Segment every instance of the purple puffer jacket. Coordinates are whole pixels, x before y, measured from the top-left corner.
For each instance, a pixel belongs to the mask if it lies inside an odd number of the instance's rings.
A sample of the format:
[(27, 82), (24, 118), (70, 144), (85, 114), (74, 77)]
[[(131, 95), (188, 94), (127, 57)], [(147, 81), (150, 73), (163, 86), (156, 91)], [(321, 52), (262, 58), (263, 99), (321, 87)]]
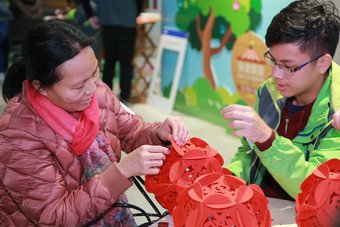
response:
[[(28, 103), (25, 95), (19, 95), (11, 99), (0, 118), (0, 226), (30, 226), (34, 225), (45, 226), (79, 226), (85, 224), (94, 219), (111, 206), (124, 191), (133, 184), (121, 174), (115, 164), (111, 164), (112, 178), (116, 180), (110, 191), (102, 185), (99, 174), (82, 184), (83, 169), (79, 160), (70, 150), (68, 145), (64, 139), (53, 132), (37, 114)], [(155, 127), (159, 127), (160, 123), (145, 123), (140, 116), (127, 113), (122, 107), (118, 99), (113, 95), (111, 90), (102, 82), (98, 80), (96, 93), (100, 110), (100, 129), (109, 141), (111, 147), (119, 159), (122, 150), (128, 153), (144, 144), (161, 144), (155, 133)]]

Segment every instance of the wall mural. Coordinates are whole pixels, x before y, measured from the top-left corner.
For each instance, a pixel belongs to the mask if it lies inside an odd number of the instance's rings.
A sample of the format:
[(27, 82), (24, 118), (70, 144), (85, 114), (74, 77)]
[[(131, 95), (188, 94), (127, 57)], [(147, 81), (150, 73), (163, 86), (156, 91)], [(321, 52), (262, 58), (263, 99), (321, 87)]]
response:
[[(220, 53), (225, 48), (230, 48), (233, 46), (235, 39), (236, 39), (249, 30), (253, 30), (259, 23), (261, 18), (261, 1), (239, 0), (215, 0), (211, 1), (203, 0), (178, 0), (179, 9), (176, 15), (176, 25), (181, 29), (189, 32), (190, 34), (189, 42), (191, 43), (192, 47), (202, 51), (202, 64), (204, 75), (207, 79), (213, 89), (215, 89), (217, 78), (212, 69), (210, 64), (212, 56)], [(215, 47), (211, 47), (211, 40), (214, 38), (220, 40), (219, 46)]]
[[(265, 61), (263, 55), (267, 49), (263, 39), (266, 29), (274, 15), (292, 1), (290, 0), (277, 1), (265, 0), (177, 0), (177, 5), (174, 0), (162, 1), (163, 27), (184, 31), (190, 33), (188, 46), (175, 105), (175, 109), (207, 120), (225, 127), (225, 122), (219, 113), (224, 106), (234, 103), (245, 105), (254, 105), (256, 88), (271, 74), (271, 68)], [(167, 93), (171, 85), (162, 87), (163, 93)], [(164, 64), (163, 68), (168, 67)]]
[(272, 69), (270, 65), (267, 64), (263, 56), (267, 49), (267, 47), (262, 40), (257, 34), (252, 31), (248, 31), (237, 39), (234, 45), (232, 52), (232, 74), (234, 83), (237, 91), (245, 102), (249, 105), (253, 106), (255, 103), (255, 94), (257, 89), (263, 81), (269, 77)]

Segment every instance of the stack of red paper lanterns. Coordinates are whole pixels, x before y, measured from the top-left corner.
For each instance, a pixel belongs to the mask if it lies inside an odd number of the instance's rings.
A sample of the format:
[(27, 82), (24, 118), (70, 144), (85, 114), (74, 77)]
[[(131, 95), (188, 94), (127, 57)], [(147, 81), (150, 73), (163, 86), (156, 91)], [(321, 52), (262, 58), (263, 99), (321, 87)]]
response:
[(296, 209), (297, 213), (296, 220), (298, 226), (339, 226), (340, 222), (340, 159), (332, 159), (320, 165), (317, 169), (313, 171), (311, 175), (304, 180), (300, 187), (302, 192), (298, 194), (296, 201)]
[(222, 168), (223, 163), (223, 159), (219, 153), (211, 148), (205, 141), (197, 138), (191, 138), (184, 146), (180, 147), (174, 142), (172, 142), (172, 147), (170, 148), (170, 152), (163, 164), (158, 175), (146, 175), (145, 182), (146, 189), (154, 194), (158, 202), (164, 207), (168, 209), (171, 214), (173, 209), (177, 205), (176, 201), (179, 193), (183, 191), (186, 188), (192, 185), (196, 178), (204, 174), (215, 172), (223, 174), (231, 174), (226, 168)]
[(172, 214), (175, 226), (187, 226), (185, 227), (203, 226), (270, 226), (271, 222), (270, 213), (268, 207), (268, 201), (259, 187), (255, 185), (247, 186), (245, 182), (241, 179), (232, 175), (228, 169), (222, 167), (224, 162), (219, 153), (211, 148), (205, 141), (197, 138), (191, 138), (184, 146), (180, 147), (173, 141), (170, 151), (158, 175), (148, 175), (145, 179), (145, 185), (147, 190), (153, 193), (160, 204)]

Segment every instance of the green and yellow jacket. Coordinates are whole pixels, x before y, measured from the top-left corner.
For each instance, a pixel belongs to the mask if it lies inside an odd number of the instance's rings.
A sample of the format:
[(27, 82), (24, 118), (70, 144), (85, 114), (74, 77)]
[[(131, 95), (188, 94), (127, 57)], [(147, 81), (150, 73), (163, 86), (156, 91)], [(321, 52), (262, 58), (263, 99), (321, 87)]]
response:
[[(247, 181), (247, 183), (254, 183), (260, 185), (267, 170), (273, 177), (290, 196), (295, 198), (300, 191), (300, 186), (304, 179), (310, 175), (312, 171), (318, 167), (321, 163), (333, 158), (340, 158), (340, 130), (336, 130), (330, 123), (335, 110), (340, 109), (340, 68), (337, 64), (333, 62), (330, 68), (329, 73), (319, 94), (314, 104), (306, 127), (292, 140), (286, 138), (281, 136), (276, 133), (274, 141), (269, 149), (261, 151), (254, 145), (250, 146), (245, 138), (241, 139), (242, 144), (233, 158), (231, 162), (227, 167), (231, 172)], [(280, 122), (282, 110), (286, 102), (285, 98), (281, 96), (277, 89), (273, 78), (269, 78), (258, 89), (255, 109), (268, 125), (275, 130), (278, 128)]]

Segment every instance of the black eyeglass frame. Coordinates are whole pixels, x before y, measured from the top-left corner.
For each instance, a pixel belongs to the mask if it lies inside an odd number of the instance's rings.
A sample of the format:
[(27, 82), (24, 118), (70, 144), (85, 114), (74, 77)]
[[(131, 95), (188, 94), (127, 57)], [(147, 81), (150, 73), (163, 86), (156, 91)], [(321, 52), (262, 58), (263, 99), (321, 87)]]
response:
[[(270, 59), (271, 54), (270, 56), (269, 50), (264, 53), (264, 57), (269, 64), (274, 67), (277, 66), (278, 66), (280, 70), (284, 73), (289, 76), (293, 76), (293, 73), (300, 70), (307, 65), (317, 60), (325, 54), (322, 54), (317, 57), (302, 64), (292, 69), (285, 66), (281, 64), (276, 63), (271, 57)], [(286, 69), (290, 71), (290, 74), (286, 73), (288, 72), (283, 69)]]

